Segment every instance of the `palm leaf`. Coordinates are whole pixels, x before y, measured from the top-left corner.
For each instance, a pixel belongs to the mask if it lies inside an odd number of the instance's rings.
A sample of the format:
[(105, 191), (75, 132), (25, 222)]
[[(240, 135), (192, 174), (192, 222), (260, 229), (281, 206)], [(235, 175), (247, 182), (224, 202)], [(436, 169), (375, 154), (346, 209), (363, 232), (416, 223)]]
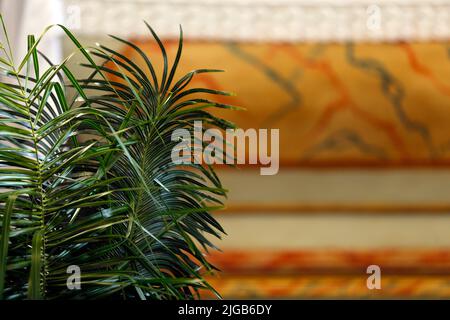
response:
[[(1, 219), (0, 274), (0, 295), (6, 299), (29, 298), (34, 299), (73, 296), (64, 284), (68, 275), (63, 279), (58, 276), (61, 271), (66, 272), (68, 266), (76, 264), (87, 270), (91, 264), (98, 263), (99, 256), (88, 254), (81, 261), (76, 258), (81, 248), (87, 252), (102, 250), (105, 263), (94, 271), (100, 275), (108, 270), (109, 259), (114, 259), (114, 254), (106, 250), (117, 240), (104, 237), (109, 234), (112, 225), (126, 222), (129, 218), (119, 206), (114, 206), (110, 197), (111, 192), (105, 187), (111, 183), (105, 178), (102, 160), (107, 155), (117, 150), (102, 142), (79, 143), (77, 136), (86, 133), (92, 134), (97, 129), (90, 126), (89, 119), (101, 119), (99, 112), (91, 108), (69, 109), (63, 87), (58, 78), (63, 71), (70, 80), (71, 75), (65, 65), (67, 59), (56, 65), (51, 65), (44, 69), (39, 64), (37, 45), (42, 36), (36, 41), (31, 35), (28, 42), (29, 50), (16, 69), (8, 43), (2, 46), (2, 61), (9, 77), (0, 84), (0, 212)], [(106, 209), (110, 210), (107, 218), (102, 213)]]
[[(0, 250), (0, 296), (6, 299), (100, 298), (113, 296), (121, 298), (185, 299), (197, 297), (200, 289), (214, 290), (203, 278), (204, 273), (214, 271), (203, 254), (210, 248), (216, 248), (207, 235), (219, 238), (224, 230), (209, 213), (219, 207), (226, 193), (211, 166), (196, 165), (180, 166), (171, 162), (171, 154), (176, 142), (171, 141), (171, 133), (178, 128), (192, 129), (193, 120), (201, 120), (210, 125), (224, 129), (233, 125), (215, 117), (207, 111), (209, 107), (235, 108), (198, 97), (198, 93), (223, 94), (227, 93), (201, 88), (184, 90), (196, 73), (213, 72), (218, 70), (199, 69), (186, 75), (171, 86), (182, 51), (182, 36), (173, 65), (169, 68), (168, 57), (161, 41), (149, 27), (162, 52), (164, 64), (160, 80), (151, 61), (139, 47), (127, 41), (114, 37), (118, 41), (132, 47), (144, 59), (147, 71), (126, 57), (109, 48), (102, 46), (88, 52), (67, 28), (59, 26), (87, 60), (84, 65), (94, 72), (86, 79), (77, 79), (65, 64), (71, 57), (58, 64), (53, 64), (38, 51), (38, 45), (49, 26), (39, 38), (28, 37), (29, 50), (16, 69), (8, 42), (3, 45), (0, 63), (9, 77), (0, 84), (0, 217), (2, 222)], [(75, 264), (81, 269), (81, 290), (70, 290), (67, 285), (67, 268)], [(76, 92), (73, 99), (67, 98), (68, 86)], [(105, 59), (104, 63), (97, 65), (91, 55)], [(116, 75), (121, 81), (109, 81), (110, 75)], [(76, 96), (82, 97), (83, 102), (75, 106)], [(49, 65), (40, 65), (40, 55)]]
[[(206, 235), (220, 238), (224, 231), (214, 218), (210, 215), (210, 211), (219, 208), (208, 205), (215, 202), (220, 206), (226, 193), (211, 167), (193, 164), (181, 166), (173, 163), (171, 159), (172, 148), (178, 143), (170, 140), (174, 129), (192, 129), (194, 120), (201, 120), (213, 127), (224, 129), (234, 126), (213, 116), (205, 107), (236, 108), (199, 97), (198, 94), (229, 95), (229, 93), (204, 88), (184, 89), (196, 74), (221, 71), (204, 69), (191, 72), (172, 84), (181, 55), (183, 42), (181, 28), (179, 45), (173, 65), (169, 67), (167, 54), (163, 44), (151, 27), (147, 25), (161, 50), (163, 62), (160, 79), (156, 78), (156, 68), (150, 64), (151, 59), (138, 46), (118, 38), (113, 38), (132, 47), (143, 59), (150, 74), (145, 76), (146, 70), (140, 68), (135, 62), (112, 49), (102, 46), (90, 49), (93, 54), (106, 60), (108, 67), (101, 67), (88, 63), (83, 66), (100, 71), (95, 78), (78, 80), (84, 89), (94, 92), (87, 102), (94, 108), (100, 110), (120, 109), (122, 118), (108, 120), (113, 126), (119, 144), (123, 141), (136, 141), (125, 148), (127, 152), (118, 158), (108, 173), (111, 177), (122, 176), (126, 178), (114, 183), (113, 188), (128, 190), (132, 187), (141, 186), (137, 192), (128, 191), (115, 193), (113, 197), (129, 208), (134, 223), (128, 231), (131, 240), (142, 257), (133, 264), (133, 270), (153, 279), (161, 279), (160, 283), (154, 282), (140, 288), (145, 296), (154, 296), (154, 290), (158, 288), (160, 298), (171, 298), (176, 291), (178, 297), (185, 298), (195, 297), (198, 287), (191, 284), (193, 279), (204, 288), (210, 288), (202, 277), (202, 273), (214, 270), (205, 258), (204, 251), (215, 247)], [(167, 279), (187, 279), (178, 283), (178, 287), (174, 288)], [(125, 233), (125, 227), (115, 226), (116, 233)], [(108, 81), (111, 76), (118, 78), (119, 82)]]

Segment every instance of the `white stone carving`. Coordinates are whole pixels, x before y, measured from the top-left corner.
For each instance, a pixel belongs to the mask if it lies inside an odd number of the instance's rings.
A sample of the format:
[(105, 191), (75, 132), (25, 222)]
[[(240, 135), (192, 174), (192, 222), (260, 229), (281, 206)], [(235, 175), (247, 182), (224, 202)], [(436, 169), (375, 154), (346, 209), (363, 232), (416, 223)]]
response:
[(125, 37), (137, 37), (149, 34), (141, 20), (147, 20), (162, 38), (176, 38), (178, 34), (178, 25), (182, 24), (186, 38), (214, 40), (256, 41), (350, 41), (446, 40), (450, 39), (450, 0), (330, 0), (326, 1), (320, 0), (64, 0), (66, 7), (71, 8), (71, 12), (77, 12), (72, 6), (79, 6), (79, 17), (70, 17), (72, 21), (80, 22), (73, 30), (78, 34), (94, 35), (113, 34)]

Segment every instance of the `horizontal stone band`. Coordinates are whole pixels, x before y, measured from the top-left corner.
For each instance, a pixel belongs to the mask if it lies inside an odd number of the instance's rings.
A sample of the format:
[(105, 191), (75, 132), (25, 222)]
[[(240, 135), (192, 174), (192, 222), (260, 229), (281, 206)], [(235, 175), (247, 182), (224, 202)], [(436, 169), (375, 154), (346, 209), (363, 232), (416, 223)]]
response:
[(371, 1), (361, 0), (333, 0), (327, 1), (295, 0), (248, 0), (244, 1), (228, 0), (222, 1), (200, 0), (95, 0), (83, 1), (65, 0), (66, 22), (76, 33), (89, 35), (108, 34), (130, 37), (139, 37), (149, 35), (142, 20), (148, 21), (162, 38), (173, 38), (178, 36), (178, 25), (182, 24), (187, 39), (249, 41), (281, 41), (285, 42), (312, 41), (356, 41), (445, 40), (450, 38), (450, 5), (449, 1), (435, 0), (420, 1), (412, 0)]

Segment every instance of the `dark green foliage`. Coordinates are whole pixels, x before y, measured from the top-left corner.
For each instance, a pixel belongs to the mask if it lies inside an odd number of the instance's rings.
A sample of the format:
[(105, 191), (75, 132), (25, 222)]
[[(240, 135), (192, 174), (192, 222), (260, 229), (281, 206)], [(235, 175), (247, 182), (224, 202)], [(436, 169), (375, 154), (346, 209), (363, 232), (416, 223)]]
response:
[[(0, 67), (9, 76), (0, 85), (0, 294), (3, 299), (105, 298), (195, 299), (199, 289), (214, 290), (201, 278), (204, 273), (215, 269), (205, 260), (204, 251), (215, 246), (205, 236), (210, 235), (220, 238), (223, 229), (208, 212), (221, 206), (225, 192), (211, 167), (198, 165), (180, 166), (171, 162), (171, 152), (176, 142), (171, 142), (171, 133), (178, 128), (191, 128), (194, 120), (200, 120), (212, 127), (227, 128), (230, 124), (213, 116), (206, 109), (210, 107), (232, 108), (197, 97), (198, 93), (227, 94), (202, 88), (183, 90), (195, 74), (214, 70), (196, 70), (177, 81), (173, 79), (181, 55), (182, 39), (180, 35), (179, 49), (171, 68), (162, 43), (150, 27), (150, 32), (160, 46), (164, 62), (161, 74), (152, 66), (149, 58), (135, 44), (113, 37), (133, 49), (146, 61), (146, 70), (142, 70), (134, 63), (113, 50), (101, 46), (88, 52), (66, 28), (60, 26), (87, 60), (84, 66), (93, 69), (90, 78), (77, 80), (63, 62), (46, 68), (39, 64), (38, 39), (29, 36), (29, 51), (16, 69), (8, 44), (3, 44)], [(67, 267), (77, 265), (81, 270), (81, 290), (69, 290), (66, 285)], [(94, 63), (93, 55), (115, 65), (116, 70)], [(66, 98), (69, 85), (83, 102)], [(107, 74), (113, 74), (123, 81), (110, 82)]]

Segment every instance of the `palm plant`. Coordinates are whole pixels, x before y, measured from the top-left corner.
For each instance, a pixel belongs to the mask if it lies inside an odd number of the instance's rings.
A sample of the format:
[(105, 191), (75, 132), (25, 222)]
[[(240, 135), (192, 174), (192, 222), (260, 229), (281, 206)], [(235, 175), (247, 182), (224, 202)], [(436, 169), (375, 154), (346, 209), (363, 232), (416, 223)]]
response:
[[(40, 38), (28, 37), (29, 50), (17, 68), (13, 62), (9, 42), (2, 46), (1, 68), (9, 78), (0, 83), (0, 216), (1, 223), (0, 264), (0, 294), (3, 299), (76, 298), (115, 297), (119, 298), (186, 299), (198, 297), (201, 288), (214, 291), (202, 276), (214, 270), (203, 254), (210, 248), (215, 248), (206, 235), (219, 238), (223, 230), (209, 212), (221, 206), (225, 192), (212, 167), (195, 164), (179, 166), (171, 161), (172, 148), (178, 143), (170, 140), (172, 131), (181, 128), (190, 129), (195, 119), (223, 129), (233, 125), (211, 115), (207, 107), (233, 108), (209, 100), (197, 94), (228, 94), (223, 92), (200, 88), (185, 89), (196, 73), (218, 71), (202, 69), (191, 72), (172, 84), (182, 50), (182, 33), (175, 59), (170, 69), (164, 46), (153, 30), (148, 26), (161, 50), (164, 64), (160, 78), (148, 57), (139, 47), (123, 39), (112, 37), (136, 51), (145, 61), (147, 70), (140, 69), (137, 64), (121, 54), (103, 46), (86, 50), (66, 27), (60, 26), (87, 60), (84, 66), (93, 70), (87, 79), (76, 79), (66, 65), (67, 59), (55, 66), (37, 51)], [(67, 268), (74, 265), (81, 269), (80, 290), (72, 290), (67, 285)], [(42, 58), (50, 65), (42, 72)], [(75, 91), (75, 97), (69, 99), (69, 87)], [(103, 59), (104, 63), (96, 64), (93, 56)], [(122, 81), (112, 81), (110, 75), (117, 77)]]

